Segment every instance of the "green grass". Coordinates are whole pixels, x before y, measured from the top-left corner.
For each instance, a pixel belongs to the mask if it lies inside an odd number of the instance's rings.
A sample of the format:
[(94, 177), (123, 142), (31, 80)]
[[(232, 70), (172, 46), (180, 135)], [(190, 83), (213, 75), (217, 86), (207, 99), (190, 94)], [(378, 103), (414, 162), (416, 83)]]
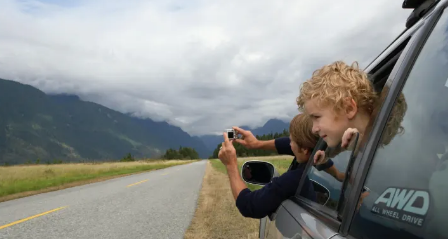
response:
[(196, 160), (144, 160), (146, 161), (124, 162), (89, 164), (69, 164), (47, 165), (37, 165), (0, 167), (0, 197), (30, 191), (35, 191), (58, 186), (62, 186), (70, 183), (79, 182), (115, 176), (147, 171), (161, 169), (177, 165), (185, 164), (198, 161)]
[[(254, 157), (242, 158), (238, 159), (238, 169), (241, 170), (242, 165), (247, 161), (254, 160), (258, 160), (268, 162), (274, 165), (274, 166), (281, 176), (288, 169), (292, 161), (292, 157), (277, 157), (279, 156), (272, 157), (266, 156), (268, 157)], [(211, 159), (210, 161), (213, 167), (219, 171), (225, 174), (227, 174), (226, 168), (225, 167), (221, 162), (219, 159)], [(263, 186), (246, 183), (247, 187), (251, 190), (256, 190), (262, 188)]]

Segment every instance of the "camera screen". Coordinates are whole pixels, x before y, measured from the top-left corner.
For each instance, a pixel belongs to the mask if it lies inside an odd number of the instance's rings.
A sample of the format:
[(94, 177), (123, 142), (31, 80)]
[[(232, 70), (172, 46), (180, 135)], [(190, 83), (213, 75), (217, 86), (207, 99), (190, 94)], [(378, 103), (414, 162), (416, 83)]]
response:
[(228, 132), (228, 138), (233, 138), (234, 136), (234, 132)]

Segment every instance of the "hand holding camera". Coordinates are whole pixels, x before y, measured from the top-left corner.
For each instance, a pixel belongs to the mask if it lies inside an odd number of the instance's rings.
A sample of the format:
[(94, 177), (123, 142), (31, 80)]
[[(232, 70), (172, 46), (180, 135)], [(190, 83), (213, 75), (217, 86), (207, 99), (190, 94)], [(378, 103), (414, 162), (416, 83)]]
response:
[(224, 138), (224, 142), (223, 142), (218, 154), (218, 157), (225, 166), (233, 165), (237, 166), (237, 158), (236, 151), (231, 141), (228, 139), (231, 138), (233, 142), (234, 138), (235, 140), (236, 134), (233, 130), (227, 131), (228, 131), (223, 133)]
[(238, 127), (232, 127), (232, 129), (235, 133), (236, 136), (240, 133), (241, 137), (235, 137), (234, 140), (235, 142), (240, 144), (249, 149), (255, 149), (259, 148), (259, 140), (250, 132), (252, 131), (245, 130)]

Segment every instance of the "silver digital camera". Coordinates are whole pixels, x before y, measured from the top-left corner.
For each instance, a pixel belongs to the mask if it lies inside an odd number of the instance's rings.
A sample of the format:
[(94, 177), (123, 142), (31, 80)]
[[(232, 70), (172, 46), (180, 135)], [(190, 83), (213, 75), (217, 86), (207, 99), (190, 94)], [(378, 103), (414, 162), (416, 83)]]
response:
[(237, 139), (238, 137), (238, 132), (236, 130), (232, 129), (226, 129), (228, 139), (231, 140)]

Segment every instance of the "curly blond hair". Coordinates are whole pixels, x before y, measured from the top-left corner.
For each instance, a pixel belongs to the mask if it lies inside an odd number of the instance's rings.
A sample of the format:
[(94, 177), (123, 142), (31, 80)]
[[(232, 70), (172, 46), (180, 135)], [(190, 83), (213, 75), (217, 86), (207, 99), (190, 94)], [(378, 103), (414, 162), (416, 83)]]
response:
[(313, 149), (317, 143), (319, 137), (317, 134), (313, 134), (312, 131), (312, 122), (309, 116), (303, 113), (297, 115), (291, 120), (289, 130), (291, 136), (291, 140), (295, 142), (298, 146), (302, 148)]
[(297, 104), (302, 112), (304, 112), (304, 106), (306, 102), (313, 99), (317, 99), (318, 107), (327, 106), (332, 106), (335, 111), (343, 109), (346, 98), (351, 98), (356, 102), (358, 109), (362, 110), (369, 114), (372, 113), (377, 97), (372, 84), (368, 79), (367, 74), (358, 67), (358, 63), (356, 61), (350, 66), (341, 61), (336, 61), (331, 64), (327, 65), (313, 72), (311, 79), (308, 80), (303, 83), (300, 89), (300, 94), (297, 98)]
[[(405, 114), (407, 110), (407, 104), (403, 93), (400, 93), (400, 94), (397, 99), (386, 124), (386, 126), (382, 135), (381, 146), (384, 146), (389, 144), (396, 135), (399, 135), (404, 133), (404, 128), (402, 124)], [(385, 95), (381, 98), (384, 98), (386, 94), (382, 94)], [(376, 106), (380, 108), (380, 105)]]

